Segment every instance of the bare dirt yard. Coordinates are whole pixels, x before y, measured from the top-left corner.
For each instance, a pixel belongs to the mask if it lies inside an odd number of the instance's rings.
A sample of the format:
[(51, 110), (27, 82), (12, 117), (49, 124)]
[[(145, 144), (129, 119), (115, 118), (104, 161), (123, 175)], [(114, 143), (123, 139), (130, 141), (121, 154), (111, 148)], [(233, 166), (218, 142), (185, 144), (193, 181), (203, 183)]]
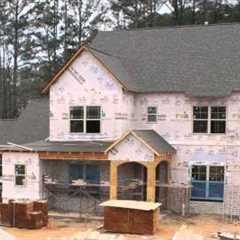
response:
[[(13, 228), (3, 228), (9, 233), (15, 236), (20, 240), (99, 240), (137, 240), (141, 239), (150, 240), (171, 240), (177, 231), (183, 236), (182, 240), (187, 240), (185, 236), (189, 236), (198, 235), (202, 236), (204, 240), (217, 239), (216, 234), (221, 231), (234, 233), (236, 232), (240, 232), (240, 222), (231, 223), (226, 220), (224, 221), (220, 216), (205, 216), (201, 215), (182, 218), (178, 216), (168, 214), (168, 215), (163, 216), (160, 222), (157, 233), (153, 236), (147, 236), (116, 234), (105, 233), (101, 227), (103, 222), (97, 221), (85, 223), (81, 222), (76, 219), (50, 219), (49, 226), (40, 230), (28, 230)], [(188, 238), (191, 240), (196, 239), (192, 237)]]

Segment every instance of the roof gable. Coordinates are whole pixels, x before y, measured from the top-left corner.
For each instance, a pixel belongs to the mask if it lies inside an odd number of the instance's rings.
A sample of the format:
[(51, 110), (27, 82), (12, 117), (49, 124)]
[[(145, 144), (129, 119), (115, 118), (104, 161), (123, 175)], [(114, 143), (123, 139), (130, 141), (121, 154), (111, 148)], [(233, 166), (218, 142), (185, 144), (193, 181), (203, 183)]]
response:
[(127, 88), (124, 82), (125, 77), (128, 78), (128, 77), (119, 60), (109, 55), (106, 55), (93, 49), (88, 48), (84, 46), (79, 49), (70, 59), (70, 60), (66, 62), (64, 66), (55, 74), (53, 78), (48, 81), (45, 86), (42, 90), (42, 93), (46, 93), (50, 88), (63, 74), (67, 69), (69, 69), (76, 59), (85, 51), (89, 52), (93, 57), (97, 59), (104, 68), (121, 84), (123, 88)]
[(157, 133), (155, 131), (151, 130), (131, 130), (133, 131), (129, 131), (111, 145), (105, 150), (106, 154), (108, 152), (119, 145), (126, 139), (131, 135), (144, 145), (145, 147), (153, 153), (158, 156), (160, 156), (161, 153), (175, 153), (176, 150), (165, 140)]
[(145, 143), (142, 139), (137, 136), (132, 132), (129, 132), (118, 141), (112, 144), (104, 153), (108, 153), (108, 159), (111, 160), (134, 161), (153, 161), (155, 157), (155, 154), (159, 154), (157, 152)]

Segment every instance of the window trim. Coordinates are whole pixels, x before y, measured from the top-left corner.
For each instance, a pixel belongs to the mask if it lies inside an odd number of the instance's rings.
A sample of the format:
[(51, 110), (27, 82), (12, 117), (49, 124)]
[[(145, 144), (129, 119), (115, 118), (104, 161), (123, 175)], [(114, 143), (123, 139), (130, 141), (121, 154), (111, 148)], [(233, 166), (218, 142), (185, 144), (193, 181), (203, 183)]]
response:
[[(193, 134), (202, 135), (208, 134), (209, 135), (226, 135), (227, 133), (227, 123), (228, 125), (227, 116), (228, 116), (227, 109), (228, 109), (226, 105), (215, 105), (217, 104), (212, 105), (200, 104), (198, 105), (192, 105), (192, 132)], [(194, 120), (195, 122), (194, 115), (194, 107), (208, 107), (208, 117), (205, 121), (207, 120), (207, 132), (202, 133), (194, 132)], [(213, 120), (225, 121), (225, 132), (223, 133), (211, 133), (211, 122), (212, 120), (215, 121)], [(211, 108), (213, 107), (225, 107), (225, 115), (226, 115), (225, 119), (220, 119), (211, 119)], [(201, 120), (202, 119), (198, 120), (201, 121)]]
[[(84, 120), (85, 122), (84, 116), (85, 118), (84, 113), (85, 113), (84, 106), (70, 106), (69, 119), (70, 120), (69, 123), (69, 132), (73, 134), (79, 134), (84, 133)], [(71, 129), (71, 121), (82, 121), (83, 123), (83, 131), (81, 132), (72, 132)], [(71, 118), (71, 111), (73, 108), (77, 108), (78, 107), (82, 107), (83, 109), (83, 118), (78, 118), (74, 119), (76, 118)]]
[[(72, 135), (90, 135), (101, 134), (102, 130), (102, 106), (98, 105), (73, 105), (75, 106), (70, 106), (69, 111), (69, 133)], [(98, 119), (87, 119), (87, 107), (99, 107), (100, 109), (100, 118)], [(98, 121), (99, 119), (100, 124), (100, 128), (99, 126), (100, 131), (95, 133), (91, 133), (87, 132), (87, 121), (92, 121), (90, 120), (94, 121)], [(73, 107), (83, 107), (83, 119), (71, 119), (71, 108), (75, 108)], [(83, 121), (83, 131), (81, 132), (71, 132), (71, 121), (74, 120), (79, 120)]]
[[(155, 105), (149, 105), (151, 106), (147, 106), (147, 123), (153, 124), (151, 123), (157, 123), (158, 109), (159, 108)], [(156, 121), (149, 121), (149, 117), (148, 119), (149, 115), (152, 116), (156, 116)], [(149, 113), (148, 110), (150, 108), (155, 108), (156, 109), (156, 113)]]
[[(193, 105), (192, 108), (192, 133), (195, 134), (208, 134), (209, 132), (209, 106), (207, 105), (208, 106), (204, 105)], [(194, 119), (194, 107), (207, 107), (208, 109), (208, 118), (206, 119)], [(207, 121), (207, 131), (205, 132), (201, 132), (197, 133), (199, 132), (194, 132), (194, 122), (197, 121), (205, 121), (203, 122)]]
[[(85, 107), (85, 116), (84, 114), (85, 120), (84, 118), (85, 126), (85, 130), (86, 134), (97, 134), (101, 133), (101, 106), (93, 105), (88, 105), (86, 106)], [(99, 121), (99, 126), (100, 124), (99, 128), (99, 132), (97, 133), (91, 133), (87, 132), (87, 122), (89, 121)], [(99, 115), (99, 119), (95, 118), (87, 118), (87, 108), (89, 107), (97, 107), (100, 109), (99, 112), (100, 110)]]
[[(190, 173), (191, 185), (193, 181), (196, 182), (205, 182), (206, 184), (205, 196), (204, 198), (200, 197), (192, 197), (192, 193), (190, 199), (192, 201), (197, 201), (214, 202), (224, 202), (224, 190), (226, 169), (225, 166), (219, 165), (209, 165), (197, 164), (197, 163), (190, 166)], [(221, 198), (217, 198), (209, 197), (209, 184), (214, 182), (217, 183), (222, 183), (223, 185), (223, 197)], [(206, 180), (193, 180), (192, 177), (192, 170), (193, 166), (205, 166), (206, 168)], [(209, 180), (210, 178), (210, 168), (213, 167), (222, 167), (224, 171), (223, 176), (223, 181), (213, 181)]]
[[(16, 163), (18, 164), (14, 164), (14, 172), (15, 170), (14, 175), (14, 183), (16, 187), (25, 187), (26, 185), (26, 181), (27, 173), (26, 164), (20, 164)], [(16, 174), (16, 166), (20, 165), (18, 166), (24, 166), (24, 168), (25, 174)], [(21, 176), (24, 177), (24, 181), (23, 179), (24, 184), (20, 185), (19, 186), (16, 182), (16, 178), (19, 176), (20, 178)]]

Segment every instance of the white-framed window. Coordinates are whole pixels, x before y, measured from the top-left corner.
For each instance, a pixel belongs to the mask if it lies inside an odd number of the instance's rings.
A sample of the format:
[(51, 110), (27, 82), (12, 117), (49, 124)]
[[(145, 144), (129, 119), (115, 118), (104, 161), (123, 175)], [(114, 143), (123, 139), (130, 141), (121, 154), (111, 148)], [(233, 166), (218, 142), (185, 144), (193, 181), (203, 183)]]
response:
[(100, 133), (101, 129), (101, 107), (99, 106), (75, 106), (70, 108), (70, 132), (73, 133)]
[(15, 185), (17, 186), (21, 186), (25, 185), (26, 175), (26, 166), (23, 164), (16, 164), (15, 167)]
[(226, 107), (224, 106), (193, 106), (193, 133), (217, 133), (224, 134), (226, 131)]
[(215, 166), (197, 165), (193, 165), (191, 169), (191, 186), (192, 184), (191, 199), (194, 200), (215, 201), (223, 201), (224, 193), (224, 167), (222, 166)]
[(148, 122), (157, 122), (157, 107), (153, 106), (149, 106), (147, 109), (147, 118)]
[(70, 132), (75, 133), (83, 133), (84, 131), (84, 108), (85, 107), (81, 106), (70, 107)]
[(212, 106), (211, 109), (211, 127), (210, 132), (213, 133), (225, 133), (226, 129), (226, 107), (224, 106)]

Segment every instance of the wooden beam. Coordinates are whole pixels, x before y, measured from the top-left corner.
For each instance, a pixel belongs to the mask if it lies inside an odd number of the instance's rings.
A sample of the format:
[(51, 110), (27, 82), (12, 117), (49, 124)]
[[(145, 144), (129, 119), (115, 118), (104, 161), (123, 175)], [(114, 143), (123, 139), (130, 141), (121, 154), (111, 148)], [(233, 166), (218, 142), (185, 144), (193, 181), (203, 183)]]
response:
[(103, 153), (87, 152), (39, 152), (39, 158), (42, 160), (81, 160), (108, 160), (107, 154)]
[(147, 167), (147, 201), (154, 202), (155, 202), (156, 183), (156, 165), (153, 161), (152, 163), (149, 163)]
[(172, 159), (173, 155), (172, 153), (161, 153), (159, 156), (155, 155), (155, 159), (153, 159), (157, 162), (164, 161), (170, 161)]
[(118, 181), (118, 165), (120, 165), (116, 162), (118, 161), (111, 161), (110, 170), (110, 199), (112, 200), (116, 200), (117, 198)]

